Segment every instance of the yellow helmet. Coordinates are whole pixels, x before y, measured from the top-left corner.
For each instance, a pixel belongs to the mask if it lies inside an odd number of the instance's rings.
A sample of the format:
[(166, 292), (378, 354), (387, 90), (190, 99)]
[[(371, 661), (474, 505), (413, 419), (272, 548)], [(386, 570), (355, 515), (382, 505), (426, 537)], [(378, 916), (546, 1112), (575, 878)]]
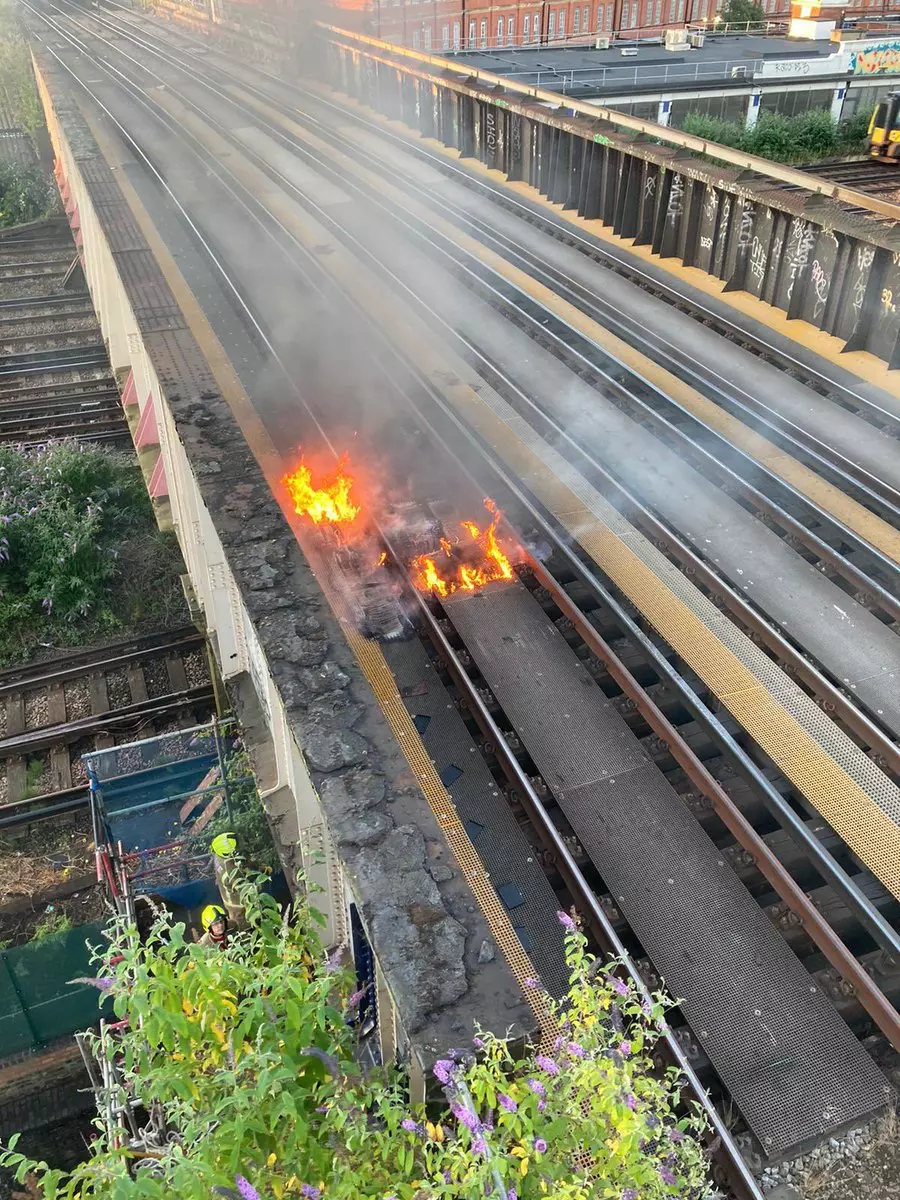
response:
[(220, 906), (211, 904), (206, 906), (203, 910), (201, 916), (201, 924), (204, 932), (208, 932), (211, 926), (218, 920), (227, 921), (225, 910)]
[(221, 858), (226, 858), (231, 856), (235, 853), (237, 846), (236, 840), (233, 834), (226, 832), (218, 835), (214, 838), (210, 846), (211, 852)]

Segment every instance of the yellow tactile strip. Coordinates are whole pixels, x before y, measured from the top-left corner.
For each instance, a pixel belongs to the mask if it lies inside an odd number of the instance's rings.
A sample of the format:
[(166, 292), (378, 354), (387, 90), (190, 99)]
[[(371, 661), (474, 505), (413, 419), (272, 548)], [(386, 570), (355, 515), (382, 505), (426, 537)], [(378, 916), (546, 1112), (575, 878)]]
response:
[(455, 408), (557, 519), (688, 664), (692, 667), (747, 731), (893, 894), (900, 899), (900, 829), (867, 793), (763, 686), (758, 678), (718, 638), (689, 606), (673, 594), (630, 546), (574, 494), (479, 395), (461, 383), (445, 390)]
[[(324, 270), (385, 333), (459, 414), (585, 547), (605, 573), (611, 577), (721, 699), (785, 773), (891, 891), (900, 898), (900, 829), (860, 785), (765, 687), (748, 666), (729, 651), (689, 605), (674, 595), (627, 543), (643, 547), (650, 544), (618, 515), (623, 534), (614, 533), (608, 520), (597, 514), (610, 506), (477, 376), (472, 369), (442, 344), (411, 307), (394, 297), (345, 247), (255, 168), (231, 153), (229, 169), (259, 196), (297, 241), (315, 255)], [(229, 146), (168, 95), (162, 102), (206, 144), (220, 153)], [(562, 478), (563, 472), (578, 480), (578, 489), (593, 500), (590, 509)], [(864, 769), (883, 779), (867, 758)], [(839, 734), (832, 722), (821, 716), (830, 733)], [(555, 457), (560, 461), (555, 472), (545, 465)]]
[[(420, 202), (339, 151), (334, 146), (235, 84), (225, 87), (237, 99), (333, 161), (343, 171), (353, 173), (402, 209), (406, 208), (573, 327), (614, 356), (744, 452), (896, 562), (900, 562), (900, 532), (695, 389), (598, 323), (553, 291)], [(341, 134), (361, 144), (356, 130), (344, 127)], [(367, 109), (367, 116), (379, 116)]]
[[(523, 947), (475, 849), (401, 699), (394, 680), (379, 646), (362, 638), (349, 622), (342, 618), (342, 629), (391, 729), (431, 808), (462, 874), (470, 886), (493, 936), (538, 1022), (544, 1039), (548, 1038), (552, 1025), (545, 992), (525, 985), (525, 979), (537, 979), (537, 973)], [(124, 171), (118, 170), (117, 181), (207, 361), (221, 391), (295, 533), (298, 533), (298, 520), (285, 501), (280, 483), (282, 460), (231, 365), (228, 356)], [(111, 165), (119, 164), (119, 152), (96, 121), (89, 122), (92, 132)], [(335, 612), (341, 614), (341, 601), (329, 592), (322, 574), (318, 578)]]
[(553, 1025), (544, 992), (525, 985), (527, 979), (536, 979), (537, 973), (522, 945), (454, 806), (452, 799), (441, 781), (397, 689), (395, 681), (378, 645), (363, 638), (351, 624), (343, 622), (344, 633), (408, 762), (413, 770), (464, 877), (475, 895), (493, 936), (524, 993), (546, 1038)]

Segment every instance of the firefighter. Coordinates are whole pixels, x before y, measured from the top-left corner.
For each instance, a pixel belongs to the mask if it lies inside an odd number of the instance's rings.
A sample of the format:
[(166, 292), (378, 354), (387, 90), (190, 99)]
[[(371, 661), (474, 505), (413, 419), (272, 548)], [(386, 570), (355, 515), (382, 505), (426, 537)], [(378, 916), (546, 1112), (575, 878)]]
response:
[(201, 924), (204, 932), (198, 944), (208, 947), (223, 948), (227, 945), (228, 929), (228, 919), (225, 911), (220, 905), (207, 905), (203, 910), (201, 916)]
[(237, 886), (237, 865), (235, 859), (237, 844), (234, 834), (226, 832), (215, 837), (210, 846), (217, 886), (231, 926), (237, 928), (243, 924), (244, 916), (244, 909)]

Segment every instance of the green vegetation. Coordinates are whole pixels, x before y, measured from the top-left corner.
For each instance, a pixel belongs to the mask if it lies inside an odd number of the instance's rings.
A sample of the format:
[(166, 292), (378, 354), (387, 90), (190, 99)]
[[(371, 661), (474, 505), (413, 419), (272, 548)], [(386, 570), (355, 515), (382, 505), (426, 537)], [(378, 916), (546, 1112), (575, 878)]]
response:
[(681, 126), (686, 133), (738, 149), (757, 156), (784, 163), (808, 163), (832, 157), (862, 153), (871, 110), (862, 111), (847, 122), (835, 122), (827, 110), (812, 109), (790, 118), (767, 112), (761, 114), (756, 125), (749, 129), (736, 122), (730, 122), (700, 114), (689, 113)]
[(211, 950), (185, 940), (185, 930), (162, 914), (143, 946), (121, 925), (110, 931), (111, 946), (97, 975), (110, 987), (116, 1016), (128, 1022), (104, 1051), (124, 1066), (126, 1091), (110, 1097), (109, 1111), (136, 1098), (162, 1115), (165, 1123), (148, 1158), (134, 1158), (102, 1120), (86, 1161), (68, 1175), (7, 1149), (0, 1162), (23, 1180), (33, 1171), (35, 1197), (124, 1200), (207, 1200), (212, 1194), (246, 1200), (288, 1197), (316, 1200), (467, 1200), (490, 1195), (498, 1200), (700, 1200), (712, 1191), (700, 1143), (701, 1119), (678, 1110), (678, 1072), (651, 1075), (653, 1049), (666, 1014), (664, 997), (644, 1000), (610, 968), (594, 961), (572, 919), (561, 913), (572, 980), (568, 997), (558, 1007), (532, 983), (537, 1007), (544, 1007), (550, 1044), (517, 1057), (507, 1042), (477, 1031), (469, 1050), (454, 1050), (432, 1070), (445, 1098), (425, 1111), (409, 1107), (402, 1077), (393, 1070), (362, 1067), (352, 1023), (364, 996), (336, 954), (326, 959), (316, 930), (322, 917), (299, 901), (288, 921), (255, 881), (243, 887), (249, 928), (235, 935), (224, 950)]
[(66, 914), (53, 911), (46, 914), (35, 926), (30, 941), (32, 943), (39, 943), (70, 932), (73, 927), (72, 922)]
[[(0, 123), (18, 127), (34, 136), (43, 124), (43, 114), (35, 83), (28, 46), (22, 34), (11, 0), (0, 0)], [(0, 227), (13, 226), (46, 216), (57, 207), (57, 199), (55, 190), (37, 161), (26, 163), (13, 159), (0, 159)]]
[(250, 761), (245, 751), (239, 751), (230, 755), (226, 762), (226, 771), (229, 782), (231, 817), (223, 803), (200, 836), (198, 850), (205, 850), (218, 834), (228, 832), (234, 833), (241, 858), (256, 871), (276, 873), (282, 869), (255, 782)]
[(40, 219), (51, 214), (57, 204), (56, 192), (37, 163), (28, 164), (0, 162), (0, 227), (9, 227)]
[(728, 0), (719, 13), (722, 22), (730, 24), (738, 24), (763, 25), (766, 21), (766, 16), (762, 5), (754, 0)]
[(179, 583), (180, 560), (174, 536), (159, 533), (139, 470), (131, 455), (59, 441), (35, 448), (0, 446), (0, 667), (23, 661), (40, 645), (76, 645), (121, 631), (170, 626), (184, 617), (184, 604)]

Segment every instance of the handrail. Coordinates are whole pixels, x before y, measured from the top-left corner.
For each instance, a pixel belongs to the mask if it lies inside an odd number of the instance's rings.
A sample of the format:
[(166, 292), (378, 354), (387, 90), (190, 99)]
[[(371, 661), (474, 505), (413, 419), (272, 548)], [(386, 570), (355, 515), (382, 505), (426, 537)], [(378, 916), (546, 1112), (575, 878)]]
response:
[(711, 157), (746, 171), (752, 171), (789, 186), (859, 208), (880, 216), (900, 221), (900, 206), (825, 179), (820, 179), (800, 170), (757, 157), (703, 138), (625, 114), (600, 105), (590, 104), (524, 84), (471, 66), (461, 66), (442, 56), (426, 54), (322, 22), (315, 22), (318, 27), (337, 37), (424, 65), (471, 80), (475, 79), (491, 89), (498, 88), (596, 120), (601, 119), (630, 133), (644, 134), (662, 143)]

